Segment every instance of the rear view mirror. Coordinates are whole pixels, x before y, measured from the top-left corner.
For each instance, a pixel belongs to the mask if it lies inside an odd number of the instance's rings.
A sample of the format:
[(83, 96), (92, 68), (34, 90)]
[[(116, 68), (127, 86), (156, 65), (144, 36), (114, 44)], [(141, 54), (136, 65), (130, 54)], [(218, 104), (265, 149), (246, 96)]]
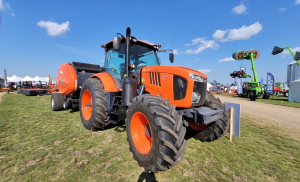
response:
[(281, 53), (283, 50), (284, 49), (276, 46), (274, 46), (272, 53), (274, 55)]
[(243, 60), (244, 59), (243, 54), (244, 56), (244, 51), (237, 51), (232, 54), (232, 58), (236, 60)]
[(296, 52), (294, 59), (295, 60), (297, 61), (300, 60), (300, 52)]
[(251, 59), (250, 54), (253, 53), (253, 58), (254, 60), (258, 58), (259, 56), (259, 51), (255, 50), (249, 50), (245, 51), (245, 55), (248, 57), (245, 59)]
[(121, 39), (118, 37), (114, 37), (113, 40), (113, 47), (115, 51), (119, 51), (121, 47)]
[(172, 64), (174, 61), (174, 54), (173, 53), (169, 53), (169, 59)]

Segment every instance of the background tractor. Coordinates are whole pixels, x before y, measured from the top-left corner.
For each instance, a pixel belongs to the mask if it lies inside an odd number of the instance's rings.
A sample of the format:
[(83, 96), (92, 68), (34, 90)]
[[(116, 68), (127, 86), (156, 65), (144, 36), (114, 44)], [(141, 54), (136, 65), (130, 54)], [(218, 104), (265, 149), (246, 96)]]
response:
[[(173, 167), (183, 158), (185, 148), (187, 144), (185, 137), (187, 133), (191, 135), (196, 139), (203, 141), (213, 141), (224, 135), (228, 129), (229, 123), (229, 118), (224, 104), (210, 93), (206, 93), (207, 76), (201, 72), (188, 68), (180, 66), (162, 66), (157, 55), (158, 52), (165, 52), (168, 50), (160, 49), (160, 44), (156, 45), (151, 44), (138, 40), (132, 36), (130, 28), (128, 26), (125, 37), (119, 33), (120, 37), (114, 37), (113, 40), (101, 46), (105, 51), (106, 56), (103, 70), (95, 74), (91, 74), (85, 80), (82, 85), (80, 81), (75, 82), (76, 74), (72, 77), (69, 75), (74, 69), (70, 63), (68, 69), (62, 70), (62, 65), (59, 70), (57, 86), (62, 95), (58, 98), (52, 98), (52, 105), (61, 104), (66, 97), (79, 100), (80, 117), (83, 125), (86, 129), (94, 131), (104, 129), (110, 124), (126, 123), (127, 139), (129, 143), (129, 148), (138, 164), (145, 169), (146, 172), (154, 172), (165, 171)], [(170, 62), (173, 63), (174, 57), (172, 52), (169, 55)], [(67, 94), (73, 94), (73, 97), (68, 97)], [(69, 90), (69, 92), (64, 91), (61, 89)]]
[(269, 95), (270, 94), (266, 93), (265, 85), (259, 84), (255, 65), (254, 60), (258, 58), (259, 56), (259, 51), (255, 50), (250, 50), (246, 51), (237, 51), (233, 53), (232, 57), (236, 60), (245, 60), (243, 59), (251, 60), (252, 67), (253, 73), (253, 78), (251, 75), (247, 75), (244, 69), (239, 70), (241, 71), (236, 71), (230, 74), (230, 76), (234, 78), (237, 77), (241, 78), (245, 78), (249, 77), (251, 80), (251, 82), (244, 82), (242, 86), (243, 88), (243, 94), (239, 96), (241, 96), (250, 98), (251, 101), (255, 101), (257, 97), (258, 97), (262, 96), (263, 99), (269, 99)]

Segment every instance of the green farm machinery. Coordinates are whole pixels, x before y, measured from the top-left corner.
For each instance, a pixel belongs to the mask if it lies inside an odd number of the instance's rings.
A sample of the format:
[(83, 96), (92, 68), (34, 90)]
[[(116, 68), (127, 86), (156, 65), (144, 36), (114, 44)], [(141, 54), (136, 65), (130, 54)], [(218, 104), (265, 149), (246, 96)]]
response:
[(251, 75), (247, 75), (244, 68), (242, 66), (240, 71), (236, 71), (230, 74), (230, 76), (234, 78), (237, 77), (241, 78), (245, 78), (249, 77), (251, 80), (251, 82), (244, 82), (242, 86), (243, 88), (243, 93), (238, 96), (242, 97), (246, 97), (250, 98), (251, 101), (255, 101), (257, 97), (261, 97), (264, 99), (269, 99), (269, 95), (266, 91), (265, 85), (260, 84), (258, 81), (254, 60), (258, 58), (259, 56), (259, 51), (255, 50), (249, 50), (245, 51), (237, 51), (233, 53), (232, 57), (236, 60), (242, 60), (246, 59), (251, 61), (253, 73), (253, 78)]
[[(300, 66), (300, 52), (296, 52), (296, 54), (294, 54), (294, 53), (289, 46), (283, 47), (274, 46), (272, 53), (274, 55), (276, 55), (282, 52), (283, 52), (284, 49), (287, 49), (293, 57), (295, 61), (296, 61), (299, 66)], [(284, 96), (287, 97), (288, 97), (289, 93), (289, 90), (284, 89), (283, 92)], [(290, 74), (289, 76), (289, 72), (288, 70), (288, 75), (287, 75), (289, 78)]]

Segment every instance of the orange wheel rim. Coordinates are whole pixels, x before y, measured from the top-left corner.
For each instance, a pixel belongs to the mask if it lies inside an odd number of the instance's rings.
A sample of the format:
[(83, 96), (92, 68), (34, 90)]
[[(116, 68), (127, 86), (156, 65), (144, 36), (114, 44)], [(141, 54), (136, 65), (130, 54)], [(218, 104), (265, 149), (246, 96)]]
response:
[(143, 113), (139, 112), (137, 112), (132, 116), (131, 123), (131, 134), (133, 142), (137, 150), (142, 154), (147, 154), (150, 152), (152, 144), (152, 133), (150, 125), (146, 117)]
[(92, 99), (91, 94), (89, 90), (85, 90), (82, 95), (81, 102), (81, 108), (82, 114), (85, 120), (89, 120), (92, 114)]
[(192, 122), (188, 124), (190, 125), (189, 126), (193, 129), (199, 131), (200, 131), (206, 128), (208, 126), (205, 124), (201, 124)]

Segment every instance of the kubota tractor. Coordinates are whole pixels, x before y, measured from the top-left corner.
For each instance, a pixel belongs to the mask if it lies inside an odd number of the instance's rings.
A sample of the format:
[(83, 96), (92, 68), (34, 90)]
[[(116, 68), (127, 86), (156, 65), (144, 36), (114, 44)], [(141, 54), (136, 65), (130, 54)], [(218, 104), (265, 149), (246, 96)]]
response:
[[(126, 122), (127, 138), (130, 150), (140, 166), (144, 168), (146, 172), (156, 172), (168, 170), (174, 166), (182, 159), (187, 142), (185, 136), (187, 132), (196, 139), (203, 141), (214, 141), (225, 134), (229, 125), (229, 117), (226, 111), (225, 105), (211, 94), (206, 92), (207, 76), (200, 72), (189, 68), (178, 66), (161, 66), (157, 53), (167, 51), (164, 49), (159, 49), (161, 45), (155, 45), (143, 42), (130, 35), (132, 30), (128, 27), (126, 33), (126, 37), (118, 33), (122, 37), (116, 37), (105, 45), (102, 44), (106, 54), (104, 67), (104, 71), (90, 76), (86, 79), (82, 85), (77, 81), (75, 71), (71, 77), (71, 73), (74, 69), (72, 65), (65, 64), (70, 69), (63, 69), (62, 65), (58, 74), (58, 88), (63, 94), (60, 99), (60, 105), (65, 95), (75, 92), (76, 88), (80, 90), (79, 103), (80, 114), (83, 126), (89, 130), (99, 130), (104, 129), (109, 123)], [(169, 53), (169, 57), (172, 64), (174, 59), (173, 53)], [(52, 98), (52, 105), (56, 106), (56, 100)], [(63, 92), (62, 89), (69, 90)]]

